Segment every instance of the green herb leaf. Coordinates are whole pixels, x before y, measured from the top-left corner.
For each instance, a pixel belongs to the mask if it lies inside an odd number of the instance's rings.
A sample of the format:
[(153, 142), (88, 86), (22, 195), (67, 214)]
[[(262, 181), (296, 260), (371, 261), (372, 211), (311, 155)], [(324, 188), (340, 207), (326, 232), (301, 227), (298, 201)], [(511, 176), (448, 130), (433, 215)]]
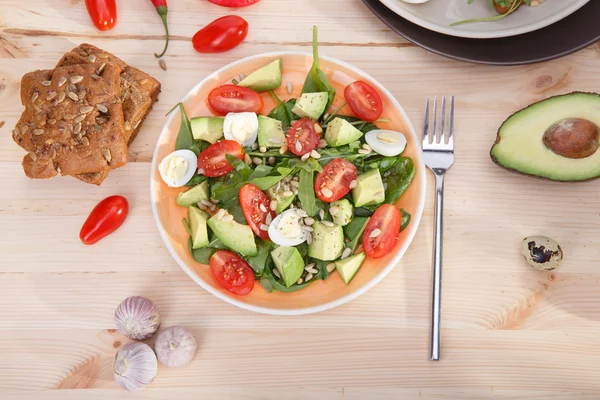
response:
[(186, 218), (182, 218), (182, 222), (189, 236), (190, 235), (191, 237), (192, 233), (192, 232), (189, 224)]
[(200, 175), (196, 174), (198, 175), (194, 175), (185, 185), (186, 186), (196, 186), (201, 183), (208, 179), (207, 178), (206, 176)]
[(271, 285), (273, 290), (284, 292), (294, 292), (305, 288), (315, 281), (313, 280), (309, 281), (309, 282), (298, 285), (297, 283), (293, 285), (288, 288), (273, 275), (270, 265), (264, 269), (264, 275), (269, 281)]
[(261, 165), (256, 166), (256, 167), (252, 172), (248, 178), (250, 180), (267, 176), (268, 175), (273, 171), (273, 168), (269, 166), (261, 164)]
[(401, 226), (400, 231), (403, 231), (409, 224), (411, 220), (411, 214), (410, 214), (403, 209), (401, 209)]
[(264, 288), (267, 293), (271, 293), (275, 290), (274, 289), (269, 279), (267, 278), (262, 278), (259, 280), (259, 284)]
[(312, 171), (309, 172), (301, 168), (299, 176), (299, 180), (298, 197), (302, 205), (302, 207), (307, 214), (312, 217), (318, 212), (315, 202), (314, 182), (313, 178), (314, 172)]
[(362, 241), (362, 235), (370, 218), (368, 217), (355, 217), (348, 225), (344, 227), (344, 231), (346, 236), (350, 241), (346, 244), (346, 248), (351, 248), (353, 253)]
[(217, 249), (205, 247), (198, 249), (193, 249), (192, 246), (193, 242), (191, 237), (189, 237), (188, 242), (188, 248), (192, 256), (196, 262), (207, 265), (209, 264), (210, 258)]
[(256, 276), (260, 276), (263, 272), (267, 264), (267, 260), (269, 257), (272, 246), (271, 242), (266, 241), (256, 238), (256, 243), (258, 250), (258, 254), (255, 256), (245, 258), (248, 263), (253, 270)]
[(268, 176), (252, 179), (249, 183), (256, 185), (259, 189), (264, 190), (266, 190), (278, 183), (280, 181), (284, 179), (286, 177), (283, 175), (278, 175), (276, 176)]
[(328, 101), (325, 110), (329, 109), (330, 106), (334, 99), (336, 91), (329, 83), (326, 76), (320, 68), (320, 64), (318, 54), (318, 30), (317, 26), (313, 26), (313, 64), (307, 76), (302, 89), (302, 93), (328, 92)]
[(181, 123), (178, 135), (176, 141), (175, 146), (176, 150), (187, 149), (193, 151), (197, 156), (201, 151), (201, 146), (193, 137), (190, 123), (184, 108), (183, 103), (179, 102), (167, 115), (171, 113), (175, 108), (179, 107), (181, 116)]
[(234, 169), (231, 179), (238, 182), (242, 182), (248, 179), (251, 173), (252, 173), (252, 169), (240, 159), (234, 156), (229, 154), (225, 154), (225, 157), (228, 163), (232, 165)]
[(282, 128), (285, 133), (291, 127), (292, 121), (300, 118), (294, 114), (292, 110), (296, 102), (296, 99), (292, 99), (282, 102), (277, 98), (278, 104), (268, 115), (268, 117), (278, 120), (282, 123)]
[(330, 272), (326, 270), (328, 265), (333, 261), (326, 261), (310, 258), (309, 261), (316, 264), (318, 271), (319, 271), (317, 276), (322, 280), (326, 280), (330, 276)]
[(382, 179), (385, 185), (387, 184), (385, 203), (390, 204), (394, 204), (406, 190), (413, 180), (415, 173), (415, 168), (413, 160), (407, 157), (400, 157), (397, 163), (391, 168), (383, 174)]

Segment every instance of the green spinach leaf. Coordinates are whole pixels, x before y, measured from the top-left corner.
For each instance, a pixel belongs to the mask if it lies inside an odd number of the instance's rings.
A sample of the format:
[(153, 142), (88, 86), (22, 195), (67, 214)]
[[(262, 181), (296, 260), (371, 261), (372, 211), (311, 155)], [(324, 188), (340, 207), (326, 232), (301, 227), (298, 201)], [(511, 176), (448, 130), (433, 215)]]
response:
[(413, 180), (415, 173), (415, 168), (413, 160), (407, 157), (400, 157), (396, 164), (383, 174), (382, 179), (387, 186), (386, 191), (385, 203), (390, 204), (394, 204), (406, 190)]
[(324, 73), (320, 68), (320, 65), (318, 53), (318, 30), (317, 26), (313, 26), (313, 64), (306, 78), (302, 89), (302, 93), (328, 92), (328, 101), (325, 110), (328, 110), (335, 97), (336, 91), (329, 83)]
[(327, 265), (328, 265), (334, 261), (324, 261), (316, 259), (310, 258), (310, 262), (315, 263), (319, 272), (318, 271), (317, 277), (323, 280), (327, 280), (331, 273), (327, 270)]
[(256, 256), (248, 257), (245, 258), (248, 263), (253, 270), (256, 276), (260, 276), (263, 272), (267, 263), (268, 259), (270, 255), (270, 251), (272, 247), (272, 242), (264, 241), (260, 239), (256, 239), (257, 249), (258, 247), (258, 252)]
[(207, 265), (209, 264), (210, 258), (217, 249), (206, 247), (198, 249), (193, 249), (192, 246), (193, 242), (191, 237), (189, 237), (188, 242), (188, 248), (192, 256), (196, 262)]
[(400, 231), (403, 231), (409, 224), (411, 220), (411, 214), (407, 212), (403, 209), (401, 209), (401, 226)]
[(225, 154), (225, 157), (228, 163), (234, 167), (234, 171), (232, 171), (232, 175), (231, 179), (237, 183), (240, 182), (246, 181), (252, 173), (252, 169), (243, 161), (234, 156), (229, 154)]
[(178, 135), (176, 139), (175, 146), (176, 150), (187, 149), (193, 151), (197, 156), (201, 151), (201, 146), (193, 137), (190, 123), (184, 108), (183, 103), (179, 102), (167, 115), (171, 113), (175, 108), (179, 107), (180, 112), (181, 116), (181, 123)]
[(283, 175), (278, 175), (274, 176), (267, 176), (253, 179), (248, 183), (251, 183), (255, 185), (261, 189), (262, 190), (266, 190), (278, 183), (280, 181), (284, 179), (286, 177)]
[(205, 176), (196, 174), (184, 185), (187, 186), (196, 186), (201, 183), (208, 179)]
[(282, 128), (285, 133), (292, 126), (292, 121), (299, 118), (292, 111), (293, 108), (296, 102), (296, 99), (291, 99), (287, 101), (283, 102), (273, 94), (278, 104), (268, 115), (268, 117), (278, 120), (282, 123)]
[(355, 217), (348, 225), (344, 227), (344, 231), (350, 242), (346, 243), (346, 247), (351, 248), (353, 253), (360, 244), (362, 240), (362, 235), (370, 218), (366, 217)]
[(381, 156), (376, 156), (365, 160), (360, 171), (365, 172), (372, 169), (379, 169), (380, 173), (383, 174), (392, 168), (400, 159), (396, 156), (391, 157)]
[(319, 211), (316, 206), (316, 202), (314, 188), (314, 181), (313, 179), (314, 171), (309, 172), (301, 168), (299, 176), (299, 180), (298, 197), (302, 205), (302, 207), (307, 214), (312, 217)]
[(273, 274), (270, 266), (267, 266), (264, 270), (264, 276), (268, 279), (271, 286), (272, 290), (275, 290), (283, 292), (294, 292), (305, 288), (311, 284), (314, 280), (309, 281), (309, 282), (298, 285), (297, 283), (293, 285), (288, 288), (276, 278)]
[(355, 208), (354, 213), (355, 217), (370, 217), (374, 212), (374, 210), (380, 205), (375, 205), (377, 206), (366, 206)]
[(269, 166), (261, 164), (261, 165), (256, 166), (256, 167), (252, 172), (248, 178), (250, 180), (257, 178), (265, 177), (271, 173), (272, 173), (273, 169), (271, 166)]

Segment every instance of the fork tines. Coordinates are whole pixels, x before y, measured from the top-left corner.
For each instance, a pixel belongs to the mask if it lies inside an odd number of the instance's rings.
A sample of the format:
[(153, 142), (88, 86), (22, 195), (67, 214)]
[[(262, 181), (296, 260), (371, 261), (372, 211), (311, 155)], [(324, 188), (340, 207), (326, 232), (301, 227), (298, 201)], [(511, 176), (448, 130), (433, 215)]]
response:
[(434, 97), (433, 103), (432, 130), (430, 130), (430, 119), (429, 115), (430, 101), (429, 97), (426, 98), (426, 102), (424, 122), (423, 148), (441, 149), (448, 148), (453, 148), (454, 114), (454, 95), (450, 95), (450, 110), (448, 114), (448, 129), (446, 129), (447, 120), (446, 113), (446, 96), (444, 95), (441, 102), (440, 128), (438, 133), (437, 96)]

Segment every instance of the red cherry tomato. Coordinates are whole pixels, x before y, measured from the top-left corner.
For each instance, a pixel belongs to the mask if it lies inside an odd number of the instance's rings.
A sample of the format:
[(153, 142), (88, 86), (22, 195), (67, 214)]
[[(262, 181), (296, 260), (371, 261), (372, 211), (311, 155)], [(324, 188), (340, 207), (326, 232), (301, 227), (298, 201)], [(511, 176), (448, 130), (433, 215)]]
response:
[(348, 104), (357, 117), (366, 121), (374, 121), (378, 119), (383, 110), (381, 98), (376, 90), (372, 86), (365, 82), (361, 81), (356, 81), (346, 87), (344, 91), (344, 96)]
[[(319, 199), (328, 203), (339, 200), (347, 194), (350, 190), (350, 183), (357, 178), (357, 169), (353, 164), (346, 160), (340, 158), (336, 158), (324, 167), (322, 172), (318, 173), (315, 181), (314, 188), (315, 192)], [(326, 196), (323, 192), (324, 189), (328, 195), (331, 191), (331, 196)]]
[(111, 196), (106, 198), (96, 205), (82, 226), (80, 233), (80, 239), (84, 244), (89, 245), (94, 244), (120, 227), (126, 218), (129, 208), (127, 200), (121, 196)]
[(221, 6), (225, 7), (236, 8), (248, 6), (256, 3), (260, 0), (207, 0), (211, 3)]
[(117, 12), (115, 0), (85, 0), (86, 7), (89, 15), (96, 28), (102, 31), (112, 29), (116, 23), (117, 19)]
[[(399, 235), (401, 223), (401, 214), (399, 210), (392, 205), (384, 204), (379, 207), (371, 217), (364, 231), (362, 242), (366, 255), (373, 258), (379, 258), (389, 253), (394, 247), (397, 241)], [(372, 236), (372, 234), (376, 229), (380, 232)]]
[(239, 45), (246, 38), (248, 31), (248, 23), (241, 17), (234, 15), (230, 15), (216, 19), (201, 29), (193, 36), (192, 41), (194, 49), (201, 53), (218, 53), (230, 50)]
[(264, 102), (260, 94), (250, 89), (240, 86), (230, 84), (226, 84), (213, 89), (209, 94), (208, 101), (211, 108), (217, 115), (225, 115), (230, 112), (253, 112), (259, 114), (263, 108)]
[(246, 261), (236, 254), (228, 251), (220, 250), (212, 255), (210, 259), (210, 268), (213, 275), (218, 282), (226, 289), (230, 292), (237, 295), (248, 295), (253, 289), (255, 280), (253, 271)]
[(241, 160), (244, 160), (244, 151), (240, 144), (233, 140), (221, 140), (209, 146), (199, 154), (197, 163), (200, 174), (210, 177), (216, 177), (224, 175), (230, 172), (235, 168), (226, 160), (225, 154), (229, 154)]
[(303, 155), (310, 152), (316, 148), (320, 140), (320, 134), (316, 133), (314, 126), (319, 123), (309, 118), (302, 118), (294, 123), (288, 131), (286, 137), (289, 151), (296, 155), (302, 156)]
[[(266, 224), (267, 216), (271, 215), (271, 222), (276, 216), (275, 212), (270, 209), (270, 202), (265, 193), (256, 186), (252, 184), (246, 184), (241, 189), (239, 195), (240, 203), (246, 220), (255, 234), (264, 240), (270, 240), (268, 232), (260, 229), (261, 225)], [(260, 208), (262, 204), (263, 209)]]

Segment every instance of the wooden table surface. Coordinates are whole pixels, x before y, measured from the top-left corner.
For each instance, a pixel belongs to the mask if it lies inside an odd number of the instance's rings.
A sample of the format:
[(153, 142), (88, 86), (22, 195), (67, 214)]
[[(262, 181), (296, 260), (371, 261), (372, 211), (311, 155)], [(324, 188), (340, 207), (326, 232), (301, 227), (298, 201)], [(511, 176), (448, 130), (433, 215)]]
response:
[[(371, 15), (360, 0), (262, 0), (252, 8), (230, 11), (199, 0), (170, 0), (169, 19), (172, 37), (166, 60), (168, 71), (161, 70), (152, 54), (163, 47), (163, 28), (149, 0), (120, 0), (118, 26), (102, 34), (91, 25), (82, 0), (0, 0), (0, 125), (0, 202), (0, 399), (10, 399), (298, 399), (307, 400), (368, 399), (600, 399), (600, 324), (599, 261), (600, 184), (594, 182), (573, 184), (549, 183), (511, 174), (491, 164), (488, 154), (498, 126), (509, 114), (533, 101), (574, 90), (599, 91), (600, 46), (596, 45), (563, 59), (534, 65), (514, 67), (481, 66), (441, 58), (404, 41)], [(432, 178), (428, 176), (428, 200), (420, 229), (404, 260), (381, 283), (360, 298), (331, 311), (303, 317), (276, 317), (251, 313), (222, 302), (196, 285), (175, 263), (160, 239), (149, 204), (150, 159), (167, 111), (209, 72), (240, 58), (271, 50), (309, 50), (312, 24), (320, 26), (321, 54), (342, 59), (368, 72), (394, 93), (420, 132), (425, 95), (450, 94), (457, 95), (456, 162), (447, 177), (443, 305), (443, 361), (429, 362), (430, 278), (432, 235)], [(30, 70), (53, 67), (62, 54), (84, 41), (112, 52), (162, 81), (163, 93), (130, 149), (130, 164), (113, 172), (100, 188), (67, 177), (38, 182), (26, 179), (20, 166), (24, 151), (13, 143), (10, 133), (22, 110), (19, 98), (19, 78)], [(180, 324), (193, 330), (200, 347), (191, 365), (177, 370), (160, 367), (157, 378), (147, 390), (135, 395), (120, 390), (112, 380), (111, 364), (115, 351), (126, 339), (114, 331), (113, 311), (130, 294), (151, 297), (162, 310), (164, 326)], [(252, 26), (244, 45), (221, 55), (200, 55), (193, 50), (189, 37), (211, 20), (229, 13), (241, 14)], [(94, 246), (84, 247), (78, 239), (79, 228), (96, 202), (111, 194), (123, 194), (130, 200), (130, 216), (119, 231)], [(536, 273), (523, 262), (518, 249), (523, 236), (541, 234), (557, 238), (567, 255), (560, 271)]]

